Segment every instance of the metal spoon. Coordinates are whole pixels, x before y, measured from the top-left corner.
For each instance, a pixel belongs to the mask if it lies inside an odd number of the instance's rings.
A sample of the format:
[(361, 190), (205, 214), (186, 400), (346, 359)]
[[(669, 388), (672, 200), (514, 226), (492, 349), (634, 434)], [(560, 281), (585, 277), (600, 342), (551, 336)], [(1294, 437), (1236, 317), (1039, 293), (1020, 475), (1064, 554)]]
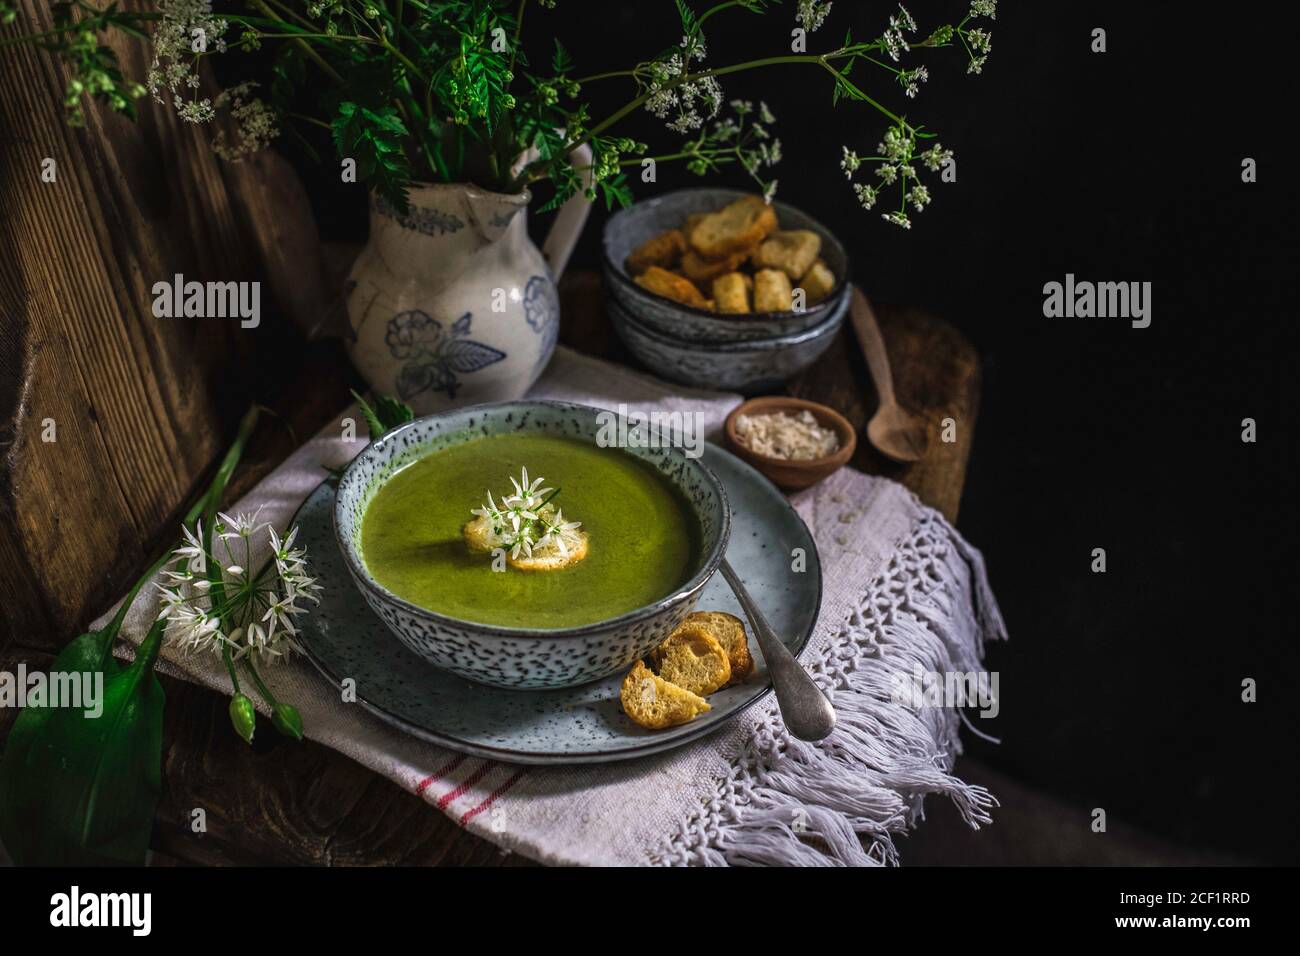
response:
[(767, 665), (784, 723), (794, 737), (807, 741), (821, 740), (832, 732), (836, 721), (835, 712), (829, 700), (776, 634), (734, 571), (724, 558), (720, 570), (742, 607), (752, 627)]
[(856, 285), (852, 292), (851, 318), (879, 396), (879, 408), (867, 425), (867, 436), (873, 446), (888, 458), (901, 463), (913, 462), (923, 458), (929, 446), (929, 436), (926, 422), (901, 407), (896, 400), (888, 356), (878, 324), (869, 302)]

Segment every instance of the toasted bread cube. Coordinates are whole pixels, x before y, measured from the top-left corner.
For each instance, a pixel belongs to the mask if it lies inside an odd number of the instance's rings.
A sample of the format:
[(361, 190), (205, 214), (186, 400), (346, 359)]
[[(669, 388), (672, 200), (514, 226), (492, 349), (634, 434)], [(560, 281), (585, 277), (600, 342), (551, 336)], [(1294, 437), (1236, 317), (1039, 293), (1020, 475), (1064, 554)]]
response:
[(511, 568), (527, 572), (547, 572), (561, 570), (581, 562), (589, 553), (589, 537), (584, 531), (575, 532), (577, 540), (567, 544), (565, 549), (561, 549), (557, 544), (551, 544), (543, 548), (534, 547), (530, 556), (508, 557), (507, 562)]
[(687, 249), (686, 239), (682, 231), (674, 229), (654, 237), (635, 249), (628, 257), (625, 264), (628, 273), (634, 277), (642, 274), (653, 266), (668, 268), (676, 266)]
[(732, 272), (713, 280), (712, 290), (719, 314), (745, 314), (751, 312), (749, 288), (753, 281), (745, 282), (748, 277), (738, 272)]
[(793, 291), (790, 279), (784, 271), (773, 269), (765, 269), (756, 274), (754, 280), (754, 312), (787, 312), (792, 309), (793, 299)]
[(727, 652), (713, 635), (702, 626), (685, 622), (671, 633), (667, 640), (651, 652), (650, 661), (660, 677), (700, 696), (705, 696), (725, 685), (731, 678), (730, 660)]
[(733, 202), (718, 212), (707, 215), (696, 224), (687, 237), (690, 246), (704, 259), (717, 260), (747, 249), (751, 249), (773, 233), (778, 227), (775, 211), (760, 196), (747, 196)]
[(705, 259), (693, 250), (689, 250), (682, 256), (681, 267), (683, 274), (697, 284), (709, 285), (719, 276), (736, 271), (750, 256), (750, 250), (742, 250), (717, 260)]
[(462, 534), (469, 551), (477, 553), (485, 553), (492, 550), (491, 539), (492, 526), (488, 518), (484, 516), (476, 516), (462, 527)]
[(740, 619), (728, 613), (716, 611), (700, 611), (689, 614), (683, 624), (701, 627), (714, 637), (727, 653), (731, 667), (731, 676), (728, 686), (740, 683), (754, 671), (754, 661), (750, 651), (745, 626)]
[(651, 292), (682, 304), (698, 308), (703, 308), (706, 300), (697, 287), (687, 278), (677, 275), (659, 266), (651, 266), (647, 271), (633, 280), (639, 285)]
[(804, 290), (807, 304), (814, 305), (823, 301), (829, 296), (836, 286), (836, 277), (823, 260), (817, 259), (812, 265), (804, 276), (800, 279), (798, 287)]
[(820, 253), (822, 241), (817, 233), (805, 230), (775, 232), (761, 244), (753, 256), (753, 264), (756, 269), (781, 269), (793, 280), (797, 280), (806, 274)]
[(634, 722), (648, 729), (662, 729), (686, 723), (711, 709), (710, 705), (699, 696), (654, 674), (639, 659), (622, 681), (620, 695), (623, 710)]
[[(534, 548), (531, 555), (521, 555), (517, 558), (508, 556), (506, 560), (510, 567), (527, 572), (543, 572), (560, 570), (576, 564), (585, 559), (589, 551), (589, 539), (587, 533), (579, 530), (575, 532), (573, 541), (568, 541), (563, 549), (555, 542), (543, 548)], [(462, 527), (462, 535), (470, 552), (483, 554), (492, 552), (498, 545), (492, 545), (491, 522), (485, 516), (477, 516)]]

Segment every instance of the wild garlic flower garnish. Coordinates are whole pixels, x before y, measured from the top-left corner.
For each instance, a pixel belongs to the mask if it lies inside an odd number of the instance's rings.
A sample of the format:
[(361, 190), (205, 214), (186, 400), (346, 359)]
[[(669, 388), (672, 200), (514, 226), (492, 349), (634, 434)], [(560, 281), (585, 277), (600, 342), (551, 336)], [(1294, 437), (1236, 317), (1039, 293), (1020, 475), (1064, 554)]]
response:
[[(162, 572), (165, 583), (159, 585), (162, 607), (158, 617), (166, 620), (166, 636), (170, 643), (188, 651), (210, 651), (221, 654), (229, 647), (234, 659), (252, 655), (264, 662), (277, 660), (299, 649), (294, 639), (298, 633), (294, 619), (308, 611), (299, 602), (319, 603), (320, 586), (306, 573), (305, 550), (293, 547), (297, 532), (296, 526), (283, 540), (269, 523), (259, 521), (260, 509), (253, 514), (219, 515), (212, 529), (211, 547), (205, 547), (201, 521), (193, 531), (183, 527), (184, 544), (173, 552), (175, 562)], [(262, 550), (257, 538), (266, 531), (271, 554), (262, 560), (260, 570), (253, 571), (254, 549)]]
[(525, 466), (519, 479), (509, 478), (514, 490), (497, 501), (489, 490), (485, 504), (470, 510), (476, 518), (487, 524), (480, 539), (487, 550), (503, 549), (515, 560), (533, 557), (534, 552), (555, 553), (565, 556), (580, 543), (580, 522), (566, 521), (562, 513), (551, 503), (560, 490), (544, 487), (544, 478), (531, 479)]
[(548, 513), (541, 518), (540, 522), (543, 533), (536, 545), (540, 549), (553, 545), (563, 554), (568, 555), (571, 544), (576, 540), (576, 533), (582, 522), (565, 522), (561, 509), (556, 509), (553, 514)]
[[(521, 481), (516, 481), (512, 476), (510, 480), (515, 489), (514, 494), (505, 499), (506, 506), (516, 513), (525, 513), (531, 518), (536, 518), (532, 511), (545, 503), (546, 497), (553, 489), (543, 487), (545, 479), (538, 477), (530, 483), (526, 466), (522, 470)], [(518, 528), (520, 523), (516, 520), (513, 525)]]

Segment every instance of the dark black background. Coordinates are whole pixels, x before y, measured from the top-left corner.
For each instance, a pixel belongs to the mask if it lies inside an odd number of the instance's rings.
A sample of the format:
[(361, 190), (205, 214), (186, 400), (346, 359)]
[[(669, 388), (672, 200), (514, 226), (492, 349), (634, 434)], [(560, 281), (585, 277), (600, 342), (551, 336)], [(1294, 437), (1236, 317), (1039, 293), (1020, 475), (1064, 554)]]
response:
[[(1295, 189), (1289, 149), (1294, 25), (1266, 6), (1133, 3), (1004, 3), (993, 26), (993, 52), (982, 76), (967, 76), (961, 51), (925, 51), (932, 79), (915, 101), (906, 100), (883, 72), (877, 85), (886, 104), (934, 130), (958, 158), (958, 183), (933, 185), (934, 202), (907, 233), (858, 208), (837, 163), (843, 144), (870, 153), (886, 122), (863, 104), (831, 105), (829, 77), (809, 67), (781, 67), (725, 80), (727, 94), (770, 103), (784, 145), (780, 197), (821, 219), (850, 245), (857, 281), (875, 301), (923, 305), (949, 319), (977, 345), (985, 361), (985, 390), (959, 527), (985, 553), (1013, 640), (988, 655), (1001, 677), (1000, 747), (971, 741), (974, 753), (1017, 779), (1182, 843), (1265, 861), (1300, 861), (1296, 808), (1295, 623), (1282, 618), (1282, 596), (1295, 593), (1290, 484), (1278, 481), (1295, 422), (1280, 392), (1295, 286)], [(530, 11), (529, 36), (561, 34), (584, 74), (625, 67), (668, 46), (681, 35), (669, 0), (618, 3), (560, 0), (557, 11)], [(1138, 331), (1121, 319), (1044, 318), (1043, 284), (1071, 272), (1083, 280), (1153, 282), (1153, 324)], [(711, 20), (709, 63), (714, 66), (788, 51), (793, 15), (789, 2), (765, 17), (734, 11)], [(839, 1), (811, 49), (833, 49), (851, 24), (857, 37), (879, 35), (892, 4)], [(354, 237), (364, 221), (364, 200), (327, 183), (319, 182), (324, 230)], [(959, 1), (910, 4), (923, 31), (965, 12)], [(597, 119), (620, 105), (630, 91), (617, 80), (588, 86)], [(675, 138), (644, 114), (622, 128), (664, 153)], [(684, 170), (660, 167), (657, 185), (633, 184), (640, 197), (700, 182)], [(574, 265), (596, 267), (603, 209), (588, 227)], [(1241, 703), (1241, 680), (1257, 679), (1259, 703)], [(1108, 573), (1090, 573), (1091, 551), (1106, 548)], [(1241, 182), (1243, 157), (1258, 161), (1258, 183)], [(1092, 28), (1107, 30), (1107, 53), (1090, 52)], [(1246, 416), (1258, 421), (1257, 444), (1239, 438)], [(710, 181), (743, 186), (741, 174)], [(549, 57), (548, 39), (533, 59)]]

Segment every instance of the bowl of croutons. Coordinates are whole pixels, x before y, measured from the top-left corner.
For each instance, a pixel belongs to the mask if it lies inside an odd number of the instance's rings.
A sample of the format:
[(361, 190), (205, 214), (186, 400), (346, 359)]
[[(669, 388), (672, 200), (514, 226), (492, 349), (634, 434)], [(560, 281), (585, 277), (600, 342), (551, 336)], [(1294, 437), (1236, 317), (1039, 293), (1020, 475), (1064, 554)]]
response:
[(635, 356), (657, 375), (676, 381), (754, 392), (772, 388), (807, 368), (832, 344), (848, 312), (850, 294), (848, 257), (840, 243), (815, 220), (790, 206), (734, 190), (692, 188), (645, 201), (612, 217), (604, 234), (606, 304), (613, 326)]
[(779, 337), (719, 342), (687, 341), (654, 330), (640, 323), (612, 298), (606, 301), (606, 312), (615, 330), (636, 358), (648, 369), (660, 377), (683, 384), (730, 390), (748, 395), (773, 390), (811, 365), (832, 345), (843, 321), (842, 315), (811, 329)]
[(760, 196), (724, 189), (686, 189), (641, 202), (613, 216), (604, 231), (605, 275), (608, 296), (646, 330), (690, 342), (722, 343), (781, 338), (828, 326), (846, 314), (849, 300), (849, 260), (843, 247), (824, 227), (803, 212), (780, 202), (768, 203)]

